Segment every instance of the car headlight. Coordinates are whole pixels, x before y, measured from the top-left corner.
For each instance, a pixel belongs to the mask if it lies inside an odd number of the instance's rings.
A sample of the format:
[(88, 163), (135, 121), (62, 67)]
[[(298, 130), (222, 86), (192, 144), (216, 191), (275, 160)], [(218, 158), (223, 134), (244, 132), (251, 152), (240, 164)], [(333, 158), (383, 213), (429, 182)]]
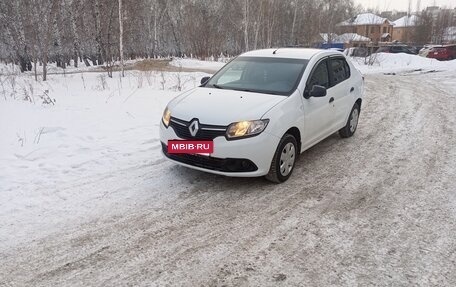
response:
[(164, 127), (168, 127), (169, 126), (169, 122), (171, 117), (171, 113), (169, 109), (167, 108), (169, 107), (166, 107), (163, 113), (162, 119), (163, 123), (166, 126)]
[(257, 135), (264, 131), (269, 122), (269, 118), (264, 120), (244, 121), (237, 122), (230, 124), (227, 130), (226, 135), (228, 139), (235, 139), (253, 136)]

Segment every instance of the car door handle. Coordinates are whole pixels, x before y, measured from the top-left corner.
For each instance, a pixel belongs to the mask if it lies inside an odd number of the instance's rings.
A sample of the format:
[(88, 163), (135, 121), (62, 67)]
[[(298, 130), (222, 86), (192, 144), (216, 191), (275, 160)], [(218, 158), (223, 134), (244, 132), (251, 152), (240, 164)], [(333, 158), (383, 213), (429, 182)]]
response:
[(353, 92), (354, 91), (354, 87), (351, 87), (350, 92)]
[(334, 97), (332, 97), (329, 99), (329, 103), (332, 103), (334, 101)]

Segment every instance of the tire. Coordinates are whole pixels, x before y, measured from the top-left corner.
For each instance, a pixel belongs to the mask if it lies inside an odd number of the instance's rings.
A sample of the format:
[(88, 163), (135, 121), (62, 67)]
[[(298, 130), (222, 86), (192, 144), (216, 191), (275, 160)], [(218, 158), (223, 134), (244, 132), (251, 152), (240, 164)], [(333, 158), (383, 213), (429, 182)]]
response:
[(360, 106), (356, 103), (355, 103), (352, 109), (349, 117), (346, 124), (343, 128), (339, 130), (339, 135), (343, 138), (347, 138), (351, 137), (355, 133), (357, 128), (360, 111)]
[(275, 183), (281, 183), (286, 181), (291, 175), (294, 169), (296, 159), (299, 154), (297, 141), (296, 141), (295, 137), (289, 134), (285, 134), (279, 143), (273, 158), (269, 172), (265, 177), (266, 179)]

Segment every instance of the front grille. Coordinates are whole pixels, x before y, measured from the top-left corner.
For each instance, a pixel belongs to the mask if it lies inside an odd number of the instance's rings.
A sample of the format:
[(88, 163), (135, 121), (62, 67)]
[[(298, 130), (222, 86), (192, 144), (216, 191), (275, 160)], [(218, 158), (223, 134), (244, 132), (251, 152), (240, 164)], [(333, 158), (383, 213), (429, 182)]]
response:
[(226, 135), (227, 126), (211, 125), (203, 124), (199, 123), (199, 129), (196, 135), (192, 136), (190, 133), (189, 127), (192, 121), (188, 122), (183, 120), (171, 117), (170, 121), (169, 126), (173, 128), (175, 132), (178, 137), (183, 139), (206, 140), (212, 140), (217, 137)]
[(219, 171), (224, 172), (252, 172), (258, 170), (257, 166), (250, 160), (246, 159), (242, 159), (228, 158), (224, 159), (194, 154), (169, 154), (167, 149), (167, 145), (161, 142), (163, 152), (167, 157), (173, 160), (190, 165), (207, 169)]

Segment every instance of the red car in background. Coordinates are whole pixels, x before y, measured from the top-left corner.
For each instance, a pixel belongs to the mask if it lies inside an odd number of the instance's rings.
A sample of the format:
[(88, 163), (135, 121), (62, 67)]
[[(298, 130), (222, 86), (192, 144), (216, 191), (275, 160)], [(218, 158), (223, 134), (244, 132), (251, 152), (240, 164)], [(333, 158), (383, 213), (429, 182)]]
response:
[(454, 45), (447, 45), (432, 47), (427, 55), (428, 58), (433, 58), (439, 60), (449, 60), (456, 59), (456, 44)]

